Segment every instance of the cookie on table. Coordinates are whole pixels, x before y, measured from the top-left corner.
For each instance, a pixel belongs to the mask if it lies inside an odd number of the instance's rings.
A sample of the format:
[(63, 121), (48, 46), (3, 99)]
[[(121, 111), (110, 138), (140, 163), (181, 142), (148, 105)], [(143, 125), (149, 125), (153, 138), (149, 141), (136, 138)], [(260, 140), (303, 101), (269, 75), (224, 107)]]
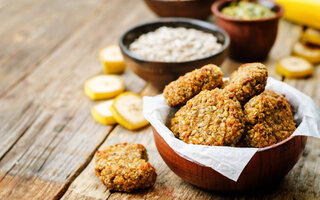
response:
[(171, 124), (170, 128), (176, 137), (187, 143), (192, 144), (223, 146), (235, 146), (241, 138), (244, 131), (244, 117), (240, 102), (236, 98), (232, 97), (232, 94), (227, 90), (216, 88), (217, 89), (203, 91), (187, 102), (187, 104), (179, 109), (171, 120)]
[(124, 143), (113, 145), (107, 147), (103, 150), (97, 152), (96, 157), (95, 169), (95, 173), (100, 179), (108, 188), (108, 189), (113, 191), (130, 192), (136, 189), (144, 189), (153, 186), (156, 180), (157, 175), (155, 169), (148, 161), (148, 157), (147, 152), (144, 146), (140, 144)]
[(224, 89), (228, 90), (235, 95), (242, 105), (244, 105), (248, 100), (264, 91), (267, 81), (268, 75), (268, 71), (266, 66), (261, 63), (249, 63), (245, 64), (242, 64), (236, 71), (232, 73), (229, 80), (229, 84)]
[(184, 76), (180, 76), (177, 80), (170, 83), (166, 86), (163, 92), (163, 95), (167, 104), (172, 107), (184, 105), (187, 101), (199, 93), (204, 90), (211, 90), (223, 84), (223, 74), (221, 70), (218, 66), (212, 64), (208, 64), (199, 69), (193, 71), (185, 74)]
[(266, 90), (262, 93), (254, 97), (248, 102), (245, 104), (244, 109), (245, 119), (247, 128), (246, 133), (245, 139), (248, 145), (253, 147), (257, 147), (259, 148), (269, 146), (279, 142), (289, 137), (296, 129), (291, 108), (287, 100), (284, 95), (279, 95), (273, 91), (269, 90)]

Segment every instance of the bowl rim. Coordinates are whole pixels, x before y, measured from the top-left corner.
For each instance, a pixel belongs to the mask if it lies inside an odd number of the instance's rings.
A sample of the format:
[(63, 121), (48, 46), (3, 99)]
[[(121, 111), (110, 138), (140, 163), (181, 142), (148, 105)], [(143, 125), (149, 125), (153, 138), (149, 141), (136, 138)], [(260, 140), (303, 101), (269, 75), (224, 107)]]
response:
[(226, 6), (224, 5), (233, 1), (231, 0), (221, 0), (214, 2), (211, 6), (211, 10), (214, 15), (218, 18), (225, 19), (223, 20), (229, 21), (243, 23), (249, 23), (253, 22), (253, 23), (269, 21), (282, 17), (284, 12), (284, 8), (280, 5), (273, 1), (267, 0), (256, 0), (253, 2), (268, 2), (269, 4), (273, 4), (273, 7), (277, 7), (279, 10), (274, 16), (265, 18), (250, 20), (236, 19), (231, 17), (224, 14), (220, 11), (222, 6)]
[[(141, 23), (131, 27), (122, 33), (119, 40), (119, 45), (122, 52), (132, 59), (138, 62), (147, 62), (153, 64), (161, 64), (165, 66), (167, 66), (170, 64), (189, 64), (195, 62), (203, 61), (221, 54), (229, 48), (230, 42), (230, 38), (228, 34), (221, 28), (211, 23), (204, 21), (195, 19), (179, 17), (164, 17)], [(167, 23), (169, 24), (174, 22), (179, 22), (188, 23), (198, 27), (201, 27), (209, 29), (213, 31), (221, 33), (224, 37), (224, 42), (220, 50), (213, 54), (202, 58), (193, 60), (178, 62), (171, 62), (155, 61), (144, 59), (134, 55), (125, 45), (123, 41), (126, 35), (130, 32), (138, 28), (146, 26), (153, 24), (162, 23)]]

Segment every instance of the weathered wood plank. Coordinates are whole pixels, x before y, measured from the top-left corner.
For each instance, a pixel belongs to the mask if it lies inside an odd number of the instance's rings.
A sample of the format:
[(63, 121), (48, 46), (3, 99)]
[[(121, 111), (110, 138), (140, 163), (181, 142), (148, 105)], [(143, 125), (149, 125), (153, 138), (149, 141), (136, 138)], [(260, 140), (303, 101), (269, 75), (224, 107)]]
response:
[[(93, 14), (91, 22), (82, 27), (66, 41), (48, 58), (42, 57), (40, 66), (29, 71), (30, 75), (17, 84), (0, 99), (0, 143), (1, 147), (0, 154), (0, 199), (46, 199), (59, 198), (68, 189), (63, 198), (68, 199), (139, 199), (143, 198), (170, 199), (178, 198), (185, 199), (244, 199), (248, 198), (259, 199), (319, 199), (319, 140), (312, 140), (308, 144), (304, 156), (276, 190), (264, 193), (244, 196), (226, 196), (208, 193), (198, 189), (187, 183), (171, 172), (162, 160), (154, 145), (150, 127), (134, 132), (127, 131), (119, 125), (108, 135), (112, 128), (96, 124), (90, 116), (89, 109), (93, 104), (82, 93), (83, 82), (88, 78), (101, 72), (101, 67), (97, 57), (97, 51), (106, 44), (116, 43), (118, 37), (122, 31), (138, 22), (155, 17), (145, 7), (141, 1), (108, 0), (106, 6), (99, 7), (100, 12)], [(111, 194), (95, 176), (91, 159), (96, 149), (104, 141), (103, 146), (125, 141), (130, 142), (140, 142), (147, 147), (150, 157), (150, 161), (157, 169), (158, 177), (155, 187), (145, 191), (139, 191), (132, 194), (118, 193)], [(141, 80), (134, 78), (129, 72), (124, 75), (128, 88), (137, 92), (145, 85)], [(282, 55), (287, 55), (280, 46), (288, 44), (278, 39), (282, 45), (277, 42), (279, 49), (270, 55), (274, 60), (269, 62), (273, 66), (275, 60)], [(144, 90), (144, 94), (152, 95), (159, 92), (149, 87)], [(283, 36), (290, 38), (291, 31), (285, 32)], [(12, 58), (6, 57), (0, 63), (7, 62)], [(59, 30), (48, 30), (51, 34)], [(281, 23), (282, 27), (291, 25)], [(230, 66), (227, 61), (223, 66)], [(10, 23), (5, 26), (13, 28)], [(232, 72), (228, 68), (225, 72)], [(294, 33), (299, 30), (294, 28)], [(25, 5), (29, 5), (27, 0)], [(11, 1), (2, 1), (6, 3)]]
[(108, 1), (96, 0), (76, 0), (68, 1), (58, 0), (54, 1), (36, 0), (19, 0), (17, 1), (5, 1), (1, 3), (0, 22), (0, 39), (0, 96), (1, 96), (16, 85), (22, 79), (32, 72), (42, 61), (56, 49), (71, 35), (102, 11), (101, 8), (109, 3)]
[[(135, 6), (136, 1), (125, 2), (117, 0), (108, 1), (101, 13), (93, 19), (91, 23), (83, 27), (72, 36), (56, 51), (47, 59), (40, 64), (34, 71), (0, 99), (0, 116), (1, 138), (0, 145), (7, 148), (1, 150), (0, 163), (0, 199), (19, 199), (30, 196), (34, 199), (45, 197), (49, 199), (59, 197), (74, 178), (90, 160), (97, 148), (106, 137), (113, 126), (105, 126), (97, 124), (90, 115), (90, 107), (94, 104), (83, 93), (83, 82), (92, 76), (102, 72), (102, 68), (97, 55), (99, 49), (108, 44), (116, 43), (121, 32), (135, 21), (144, 20), (143, 6)], [(146, 84), (128, 71), (122, 76), (126, 83), (127, 89), (134, 89), (138, 93)], [(137, 8), (131, 13), (126, 12), (134, 6)], [(114, 13), (120, 7), (124, 8)], [(113, 26), (115, 20), (118, 26)], [(124, 20), (123, 16), (128, 16)], [(10, 142), (9, 144), (2, 142)]]
[[(61, 188), (61, 183), (57, 183), (53, 181), (45, 181), (41, 180), (34, 176), (28, 175), (24, 175), (23, 177), (6, 175), (5, 178), (1, 180), (0, 185), (0, 193), (1, 199), (12, 199), (16, 200), (23, 199), (50, 199), (54, 198), (53, 194), (58, 190)], [(7, 189), (10, 188), (15, 188), (15, 190), (13, 191)], [(25, 186), (25, 185), (29, 185), (30, 186), (27, 190)], [(2, 176), (1, 172), (0, 176)], [(41, 190), (38, 189), (41, 188)]]
[(310, 77), (298, 79), (288, 79), (290, 78), (285, 79), (285, 82), (301, 91), (302, 92), (309, 96), (319, 105), (320, 105), (320, 64), (319, 64), (315, 66), (313, 74)]

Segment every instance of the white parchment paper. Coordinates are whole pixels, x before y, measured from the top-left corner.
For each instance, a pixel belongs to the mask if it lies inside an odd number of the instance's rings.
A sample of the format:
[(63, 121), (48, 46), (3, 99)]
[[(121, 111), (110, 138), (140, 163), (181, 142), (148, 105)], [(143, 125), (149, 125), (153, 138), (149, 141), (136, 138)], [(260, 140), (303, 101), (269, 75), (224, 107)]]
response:
[[(143, 97), (143, 112), (145, 117), (172, 149), (181, 156), (189, 160), (212, 168), (223, 175), (234, 181), (236, 181), (247, 164), (259, 148), (242, 148), (218, 146), (211, 146), (188, 144), (174, 137), (173, 133), (171, 131), (166, 125), (167, 120), (177, 111), (173, 108), (171, 108), (166, 104), (162, 95), (160, 95), (153, 97)], [(293, 109), (295, 122), (299, 125), (293, 135), (302, 135), (320, 138), (320, 110), (310, 97), (307, 96), (296, 89), (282, 82), (269, 77), (266, 88), (274, 91), (279, 94), (284, 94), (288, 100)]]

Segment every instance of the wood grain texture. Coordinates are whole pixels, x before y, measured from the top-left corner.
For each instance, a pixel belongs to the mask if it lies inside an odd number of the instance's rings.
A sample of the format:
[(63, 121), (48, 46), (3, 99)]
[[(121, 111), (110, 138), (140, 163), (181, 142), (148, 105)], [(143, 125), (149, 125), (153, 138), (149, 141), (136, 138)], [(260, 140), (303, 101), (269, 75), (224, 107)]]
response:
[(0, 60), (0, 97), (11, 89), (30, 73), (42, 62), (71, 36), (81, 28), (85, 24), (91, 21), (97, 14), (101, 12), (103, 7), (109, 3), (108, 1), (96, 0), (73, 0), (69, 1), (59, 0), (54, 1), (36, 0), (20, 0), (16, 1), (5, 1), (1, 4), (0, 21), (1, 30), (0, 31)]
[[(0, 98), (0, 124), (1, 130), (0, 135), (1, 139), (0, 164), (0, 182), (1, 186), (0, 199), (15, 199), (23, 195), (30, 196), (40, 194), (49, 197), (59, 197), (69, 184), (90, 160), (97, 148), (106, 137), (113, 127), (100, 125), (95, 122), (90, 115), (90, 109), (93, 104), (83, 93), (83, 82), (92, 76), (102, 72), (102, 68), (97, 55), (99, 49), (108, 44), (116, 43), (119, 35), (125, 28), (131, 25), (133, 19), (143, 19), (142, 15), (132, 14), (138, 18), (131, 17), (127, 14), (127, 10), (133, 7), (135, 2), (127, 3), (124, 7), (125, 9), (116, 13), (111, 12), (124, 3), (119, 1), (109, 1), (102, 9), (104, 11), (94, 18), (90, 24), (85, 25), (71, 37), (64, 44), (37, 67), (33, 72)], [(128, 71), (122, 76), (128, 89), (139, 92), (146, 84)], [(120, 22), (123, 15), (128, 15), (128, 20), (124, 20), (110, 30), (111, 25), (110, 18)], [(34, 184), (35, 181), (41, 181), (49, 187)], [(16, 185), (15, 182), (22, 182)]]
[[(34, 176), (30, 175), (24, 175), (23, 177), (6, 175), (1, 181), (0, 186), (0, 193), (1, 199), (53, 199), (56, 192), (58, 190), (62, 187), (63, 183), (59, 183), (52, 181), (44, 181)], [(16, 188), (14, 191), (8, 190), (10, 188)], [(2, 176), (1, 172), (0, 176)]]
[(284, 80), (285, 82), (299, 90), (309, 96), (314, 100), (316, 104), (320, 105), (320, 64), (316, 65), (315, 64), (314, 72), (310, 77), (298, 79), (290, 79), (288, 78)]
[[(135, 132), (129, 131), (120, 126), (104, 126), (96, 123), (90, 116), (90, 107), (96, 103), (90, 101), (83, 93), (83, 84), (86, 79), (103, 72), (97, 54), (104, 45), (117, 43), (121, 33), (129, 27), (155, 17), (140, 0), (107, 0), (66, 1), (24, 0), (13, 1), (7, 0), (0, 0), (0, 37), (0, 104), (0, 199), (81, 199), (231, 199), (319, 199), (320, 157), (320, 140), (310, 138), (302, 158), (294, 168), (275, 189), (246, 195), (225, 195), (209, 193), (192, 186), (175, 175), (164, 163), (155, 147), (150, 126)], [(131, 194), (123, 193), (110, 193), (94, 174), (93, 156), (97, 149), (112, 144), (125, 141), (142, 143), (147, 148), (151, 164), (155, 166), (158, 176), (155, 186), (147, 190), (137, 191)], [(280, 31), (275, 45), (266, 61), (271, 76), (281, 79), (275, 72), (275, 60), (290, 53), (290, 47), (300, 32), (301, 28), (283, 20), (280, 24)], [(311, 96), (320, 105), (319, 81), (320, 71), (318, 66), (312, 78), (297, 80), (284, 80)], [(128, 90), (140, 92), (146, 83), (127, 70), (123, 76)], [(240, 64), (227, 60), (221, 67), (227, 76)], [(160, 92), (148, 85), (143, 91), (143, 95), (154, 95)]]

